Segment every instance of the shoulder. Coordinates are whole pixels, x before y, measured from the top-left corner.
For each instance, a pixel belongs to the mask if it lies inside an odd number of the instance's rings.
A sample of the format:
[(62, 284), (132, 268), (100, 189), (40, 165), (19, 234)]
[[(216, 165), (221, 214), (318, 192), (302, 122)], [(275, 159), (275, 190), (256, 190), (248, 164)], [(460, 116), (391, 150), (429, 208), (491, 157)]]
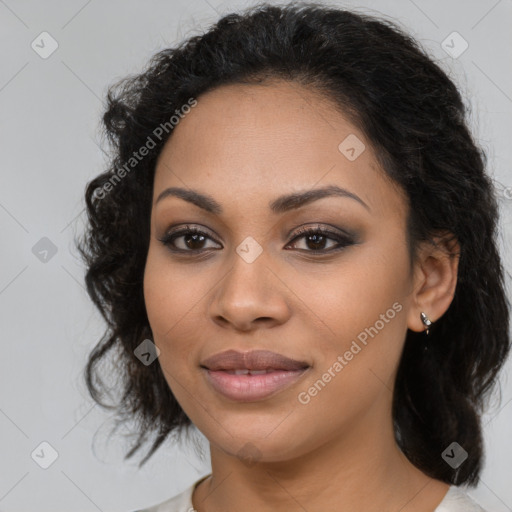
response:
[(177, 495), (165, 501), (145, 509), (138, 510), (133, 512), (195, 512), (192, 503), (192, 496), (196, 486), (210, 475), (207, 475), (202, 477)]
[(434, 512), (488, 512), (483, 508), (460, 488), (452, 485), (442, 501), (435, 510)]

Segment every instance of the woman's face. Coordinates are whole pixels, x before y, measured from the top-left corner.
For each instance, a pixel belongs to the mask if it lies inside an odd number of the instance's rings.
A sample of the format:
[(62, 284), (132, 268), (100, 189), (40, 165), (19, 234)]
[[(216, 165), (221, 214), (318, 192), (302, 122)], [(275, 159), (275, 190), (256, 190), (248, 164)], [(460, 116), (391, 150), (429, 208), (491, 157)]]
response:
[[(175, 127), (157, 162), (151, 219), (151, 238), (144, 278), (144, 292), (148, 316), (165, 378), (185, 413), (214, 446), (233, 456), (254, 455), (262, 461), (289, 460), (337, 439), (358, 439), (390, 429), (392, 388), (408, 324), (413, 325), (411, 293), (413, 287), (406, 241), (406, 197), (384, 177), (365, 136), (315, 93), (294, 83), (276, 82), (271, 85), (227, 85), (200, 96), (197, 104)], [(227, 371), (210, 372), (202, 366), (207, 358), (227, 350), (242, 352), (266, 349), (307, 364), (306, 371), (273, 371), (274, 375), (227, 375)], [(183, 228), (200, 230), (201, 235), (180, 233), (165, 245), (160, 239)], [(170, 187), (199, 195), (189, 200), (170, 193), (156, 201)], [(347, 191), (329, 195), (307, 196), (326, 187)], [(211, 382), (216, 374), (232, 391), (221, 392)], [(328, 231), (328, 235), (300, 233), (305, 228)], [(272, 379), (287, 384), (281, 388), (265, 387)], [(279, 199), (296, 193), (302, 200)]]

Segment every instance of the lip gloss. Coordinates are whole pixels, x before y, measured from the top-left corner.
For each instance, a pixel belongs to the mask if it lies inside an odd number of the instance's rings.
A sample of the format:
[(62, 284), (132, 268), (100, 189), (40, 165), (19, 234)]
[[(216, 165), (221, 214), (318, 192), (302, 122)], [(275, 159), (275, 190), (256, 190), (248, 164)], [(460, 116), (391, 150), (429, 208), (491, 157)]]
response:
[(308, 368), (304, 368), (299, 370), (268, 370), (268, 373), (257, 372), (253, 375), (249, 374), (237, 374), (223, 370), (214, 371), (206, 369), (201, 370), (205, 372), (207, 380), (213, 389), (227, 398), (235, 401), (246, 402), (261, 400), (279, 392), (290, 386), (296, 382)]

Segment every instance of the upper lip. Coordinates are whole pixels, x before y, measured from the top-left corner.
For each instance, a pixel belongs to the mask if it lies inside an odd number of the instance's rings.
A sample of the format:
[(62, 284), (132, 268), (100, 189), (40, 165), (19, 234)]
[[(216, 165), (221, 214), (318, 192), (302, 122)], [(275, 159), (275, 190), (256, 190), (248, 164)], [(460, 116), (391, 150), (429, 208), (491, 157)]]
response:
[(287, 357), (281, 354), (265, 350), (255, 350), (247, 352), (239, 352), (235, 350), (229, 350), (216, 354), (204, 360), (200, 365), (212, 371), (245, 369), (252, 370), (265, 370), (269, 369), (280, 370), (297, 370), (309, 367), (307, 362), (295, 360)]

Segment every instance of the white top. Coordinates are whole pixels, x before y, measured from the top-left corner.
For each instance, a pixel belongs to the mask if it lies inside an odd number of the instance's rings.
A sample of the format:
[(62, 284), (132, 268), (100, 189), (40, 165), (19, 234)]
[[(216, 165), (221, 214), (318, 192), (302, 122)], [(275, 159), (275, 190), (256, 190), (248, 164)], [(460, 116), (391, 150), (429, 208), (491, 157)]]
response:
[[(457, 487), (452, 485), (443, 499), (433, 512), (487, 512), (482, 508), (476, 502), (463, 491)], [(197, 481), (179, 494), (172, 498), (154, 506), (134, 512), (198, 512), (193, 508), (192, 501), (192, 497), (195, 487), (202, 481), (211, 475), (206, 475)]]

